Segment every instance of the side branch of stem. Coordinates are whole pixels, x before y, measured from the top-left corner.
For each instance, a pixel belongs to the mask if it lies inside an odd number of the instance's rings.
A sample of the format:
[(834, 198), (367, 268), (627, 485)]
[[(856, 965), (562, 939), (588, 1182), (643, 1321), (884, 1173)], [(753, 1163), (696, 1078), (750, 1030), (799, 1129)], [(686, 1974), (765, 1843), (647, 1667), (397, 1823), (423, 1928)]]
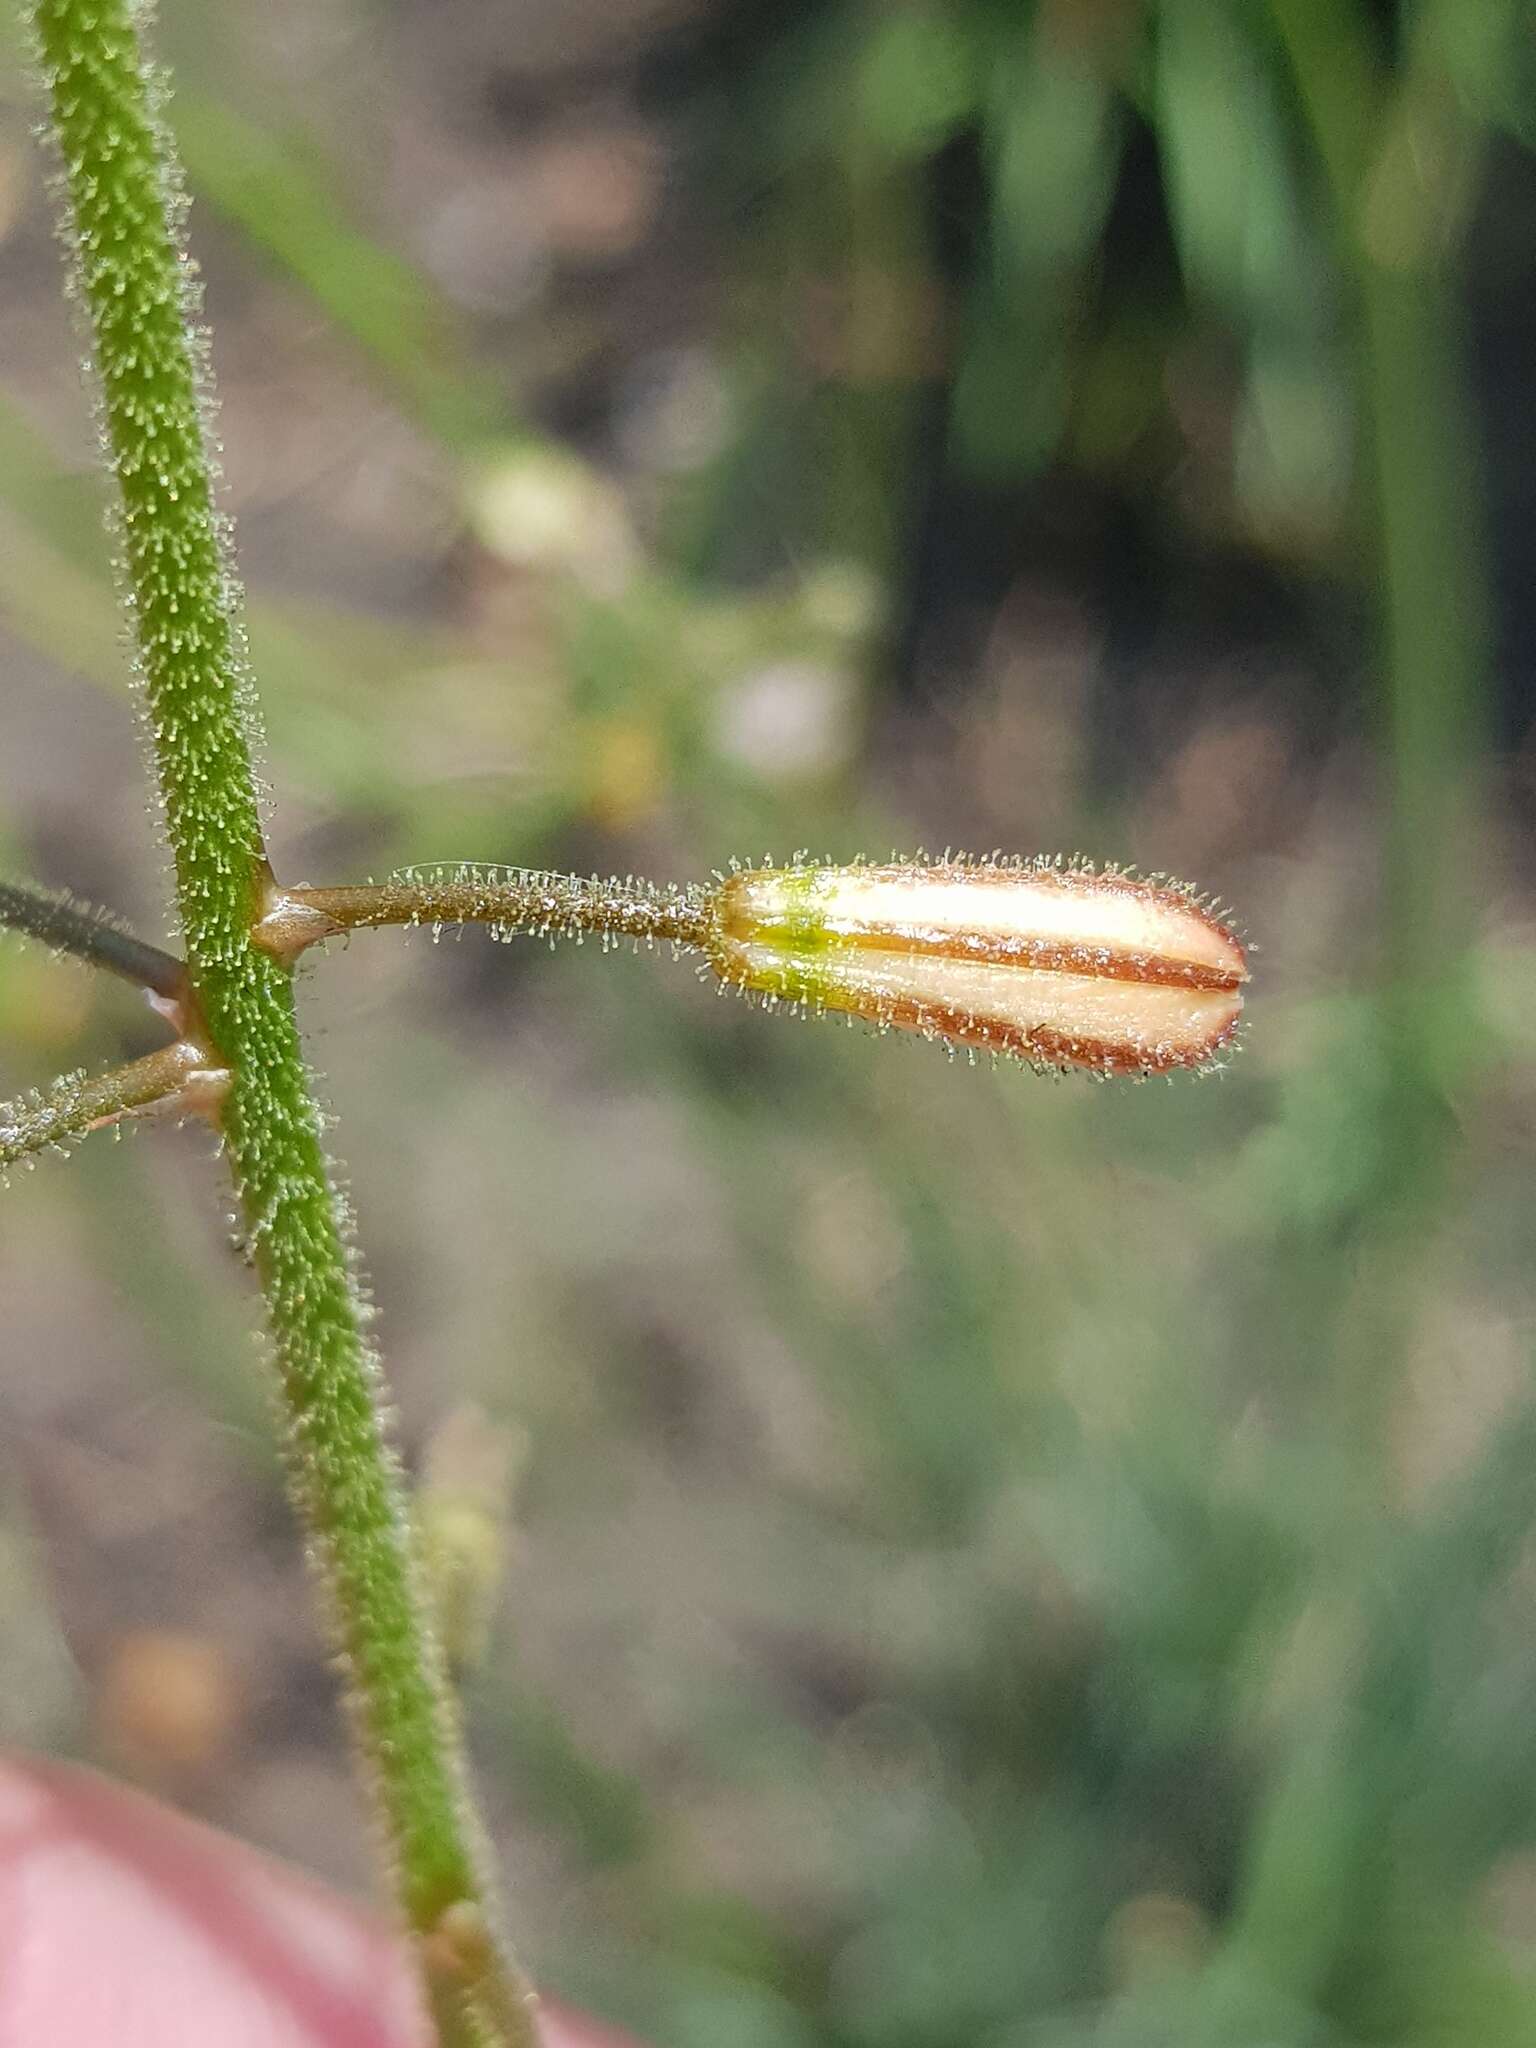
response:
[(97, 1077), (65, 1076), (34, 1101), (0, 1105), (0, 1169), (130, 1114), (179, 1097), (186, 1109), (202, 1111), (215, 1107), (227, 1078), (200, 1047), (182, 1040)]
[(502, 931), (554, 936), (595, 935), (666, 942), (694, 948), (706, 944), (710, 916), (703, 893), (629, 879), (608, 881), (535, 871), (463, 869), (447, 871), (440, 877), (397, 878), (383, 884), (273, 890), (254, 934), (256, 943), (279, 960), (291, 961), (314, 943), (350, 930), (387, 926), (439, 926), (480, 923)]
[(117, 926), (103, 914), (60, 897), (0, 879), (0, 925), (16, 930), (146, 990), (170, 1003), (183, 1004), (189, 990), (185, 964), (174, 955), (141, 940)]

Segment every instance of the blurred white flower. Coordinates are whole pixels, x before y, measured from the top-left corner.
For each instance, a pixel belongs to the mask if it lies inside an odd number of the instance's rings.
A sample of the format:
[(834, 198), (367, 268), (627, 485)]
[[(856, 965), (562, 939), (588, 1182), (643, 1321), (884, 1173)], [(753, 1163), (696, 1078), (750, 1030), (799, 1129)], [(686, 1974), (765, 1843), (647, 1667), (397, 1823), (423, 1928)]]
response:
[(639, 564), (639, 546), (620, 490), (582, 460), (555, 447), (532, 446), (512, 449), (485, 467), (469, 494), (469, 510), (474, 531), (484, 546), (503, 562), (520, 569), (569, 574), (601, 594), (614, 595), (627, 584)]
[(770, 782), (809, 780), (832, 773), (848, 759), (854, 743), (853, 686), (850, 676), (831, 665), (805, 660), (784, 660), (753, 670), (727, 687), (716, 704), (712, 740), (719, 756)]

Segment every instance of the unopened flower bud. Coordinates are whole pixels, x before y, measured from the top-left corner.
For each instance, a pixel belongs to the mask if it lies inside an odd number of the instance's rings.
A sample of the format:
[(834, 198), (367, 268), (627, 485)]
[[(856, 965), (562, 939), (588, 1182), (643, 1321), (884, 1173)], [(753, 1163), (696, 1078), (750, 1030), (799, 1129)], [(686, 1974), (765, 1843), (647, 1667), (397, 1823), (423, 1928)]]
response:
[(746, 869), (727, 876), (711, 898), (708, 952), (720, 979), (765, 999), (848, 1013), (960, 1046), (1005, 1052), (1044, 1067), (1078, 1067), (1106, 1074), (1154, 1074), (1207, 1063), (1233, 1038), (1241, 1015), (1247, 970), (1243, 945), (1198, 897), (1178, 884), (1144, 882), (1123, 872), (1052, 863), (946, 860), (933, 863)]

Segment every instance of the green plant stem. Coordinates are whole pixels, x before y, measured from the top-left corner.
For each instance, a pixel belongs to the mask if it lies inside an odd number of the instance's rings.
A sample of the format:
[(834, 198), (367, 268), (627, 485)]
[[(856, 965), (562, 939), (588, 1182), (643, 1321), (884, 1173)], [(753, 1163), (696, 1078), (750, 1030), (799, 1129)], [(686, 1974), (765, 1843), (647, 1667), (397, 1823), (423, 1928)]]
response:
[(364, 1309), (301, 1052), (288, 967), (252, 941), (268, 888), (252, 763), (253, 708), (232, 577), (213, 500), (204, 422), (210, 379), (191, 342), (194, 307), (178, 244), (179, 186), (128, 0), (33, 0), (32, 17), (67, 186), (79, 293), (90, 323), (105, 433), (119, 489), (118, 529), (177, 887), (188, 972), (203, 1034), (230, 1078), (221, 1123), (269, 1313), (286, 1409), (295, 1495), (311, 1532), (348, 1671), (350, 1702), (383, 1825), (400, 1909), (418, 1944), (430, 2000), (446, 2038), (532, 2048), (535, 2023), (522, 1979), (489, 1937), (485, 1861), (470, 1812), (455, 1718), (418, 1588), (397, 1466), (384, 1440), (376, 1397), (379, 1367), (363, 1336)]
[(1388, 776), (1382, 856), (1383, 944), (1375, 1012), (1380, 1055), (1371, 1173), (1359, 1209), (1364, 1314), (1339, 1391), (1333, 1425), (1363, 1449), (1363, 1497), (1377, 1499), (1388, 1489), (1379, 1461), (1414, 1317), (1423, 1244), (1444, 1190), (1453, 1118), (1448, 1095), (1470, 1040), (1467, 940), (1478, 749), (1487, 601), (1472, 430), (1465, 393), (1448, 232), (1455, 213), (1444, 186), (1456, 150), (1432, 146), (1416, 125), (1448, 98), (1413, 66), (1412, 50), (1394, 79), (1367, 8), (1325, 0), (1271, 0), (1271, 13), (1324, 178), (1335, 248), (1349, 291), (1365, 457), (1363, 471), (1377, 592), (1379, 659)]
[(149, 991), (170, 1003), (180, 1003), (188, 992), (185, 965), (173, 955), (137, 939), (100, 913), (61, 897), (0, 881), (0, 925), (23, 933)]
[[(1392, 1485), (1382, 1458), (1416, 1301), (1417, 1265), (1444, 1181), (1448, 1112), (1444, 1094), (1466, 1035), (1466, 886), (1486, 602), (1474, 476), (1453, 299), (1437, 225), (1445, 218), (1411, 144), (1413, 72), (1392, 89), (1368, 10), (1345, 0), (1269, 0), (1304, 122), (1323, 168), (1340, 266), (1350, 287), (1376, 580), (1389, 780), (1384, 852), (1385, 940), (1379, 1010), (1382, 1061), (1372, 1177), (1359, 1207), (1365, 1311), (1332, 1425), (1358, 1457), (1359, 1519), (1347, 1519), (1348, 1549), (1332, 1556), (1336, 1585), (1357, 1612), (1361, 1643), (1354, 1668), (1325, 1713), (1315, 1715), (1280, 1765), (1252, 1830), (1244, 1895), (1233, 1920), (1227, 1960), (1311, 2003), (1348, 1968), (1362, 1919), (1384, 1914), (1399, 1816), (1382, 1759), (1404, 1696), (1401, 1624), (1393, 1600), (1427, 1602), (1436, 1583), (1431, 1563), (1463, 1539), (1454, 1515), (1427, 1535), (1407, 1535), (1380, 1511)], [(1437, 1583), (1465, 1588), (1477, 1575), (1444, 1571)], [(1230, 2022), (1201, 2039), (1232, 2039)]]
[(292, 959), (310, 945), (349, 930), (387, 926), (440, 926), (482, 922), (499, 935), (526, 932), (550, 937), (592, 935), (704, 946), (710, 930), (709, 911), (702, 893), (627, 879), (606, 881), (533, 870), (464, 867), (400, 876), (385, 883), (274, 890), (256, 931), (257, 941), (277, 957)]
[(201, 197), (228, 215), (266, 256), (284, 270), (323, 312), (337, 332), (350, 338), (425, 428), (449, 448), (466, 454), (510, 430), (488, 381), (466, 362), (463, 341), (446, 306), (408, 263), (338, 218), (336, 178), (313, 143), (301, 133), (272, 131), (251, 118), (250, 111), (184, 85), (171, 112), (182, 154)]
[(1414, 77), (1390, 94), (1369, 20), (1358, 6), (1333, 0), (1271, 0), (1271, 11), (1326, 178), (1339, 259), (1353, 291), (1355, 336), (1379, 591), (1380, 640), (1391, 781), (1384, 864), (1386, 941), (1383, 1011), (1386, 1069), (1381, 1176), (1390, 1206), (1405, 1216), (1419, 1208), (1443, 1145), (1445, 1080), (1465, 1035), (1466, 844), (1485, 654), (1487, 599), (1478, 492), (1453, 290), (1441, 230), (1447, 210), (1412, 134)]
[(16, 1164), (25, 1156), (56, 1147), (99, 1126), (182, 1094), (190, 1082), (223, 1080), (200, 1047), (181, 1041), (95, 1078), (79, 1074), (62, 1077), (35, 1101), (0, 1105), (0, 1169)]

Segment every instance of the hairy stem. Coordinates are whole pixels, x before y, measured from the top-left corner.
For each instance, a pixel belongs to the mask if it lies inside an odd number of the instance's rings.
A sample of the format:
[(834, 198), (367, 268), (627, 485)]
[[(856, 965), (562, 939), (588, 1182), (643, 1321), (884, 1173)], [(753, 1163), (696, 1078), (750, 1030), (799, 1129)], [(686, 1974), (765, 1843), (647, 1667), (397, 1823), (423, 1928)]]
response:
[(256, 932), (257, 941), (278, 958), (293, 959), (309, 945), (342, 932), (379, 926), (440, 926), (482, 922), (499, 934), (522, 932), (551, 936), (599, 935), (603, 937), (669, 941), (680, 946), (702, 946), (709, 932), (709, 914), (703, 893), (629, 879), (604, 881), (541, 871), (464, 866), (398, 876), (383, 884), (274, 890)]
[[(209, 1062), (207, 1054), (197, 1046), (181, 1041), (95, 1078), (76, 1074), (59, 1079), (34, 1101), (0, 1105), (0, 1169), (124, 1116), (181, 1095), (189, 1108), (211, 1107), (227, 1077)], [(194, 1101), (189, 1084), (203, 1084), (204, 1093)]]
[[(487, 1883), (465, 1787), (457, 1728), (416, 1580), (398, 1472), (380, 1427), (377, 1364), (363, 1336), (363, 1309), (296, 1028), (289, 967), (252, 941), (269, 889), (252, 767), (253, 711), (233, 577), (211, 488), (205, 421), (210, 379), (192, 339), (195, 309), (180, 249), (178, 184), (130, 0), (33, 0), (32, 15), (67, 187), (79, 295), (89, 319), (106, 439), (118, 486), (118, 533), (171, 848), (189, 977), (203, 1035), (230, 1077), (221, 1120), (271, 1323), (287, 1410), (295, 1494), (315, 1542), (348, 1672), (355, 1719), (384, 1828), (399, 1904), (419, 1946), (433, 2007), (459, 2039), (532, 2048), (535, 2027), (522, 1981), (485, 1931)], [(476, 1929), (476, 1943), (443, 1939), (447, 1926)]]
[(104, 915), (64, 898), (0, 880), (0, 925), (26, 934), (151, 992), (169, 1003), (179, 1003), (187, 994), (187, 974), (183, 963), (173, 955), (134, 937)]

